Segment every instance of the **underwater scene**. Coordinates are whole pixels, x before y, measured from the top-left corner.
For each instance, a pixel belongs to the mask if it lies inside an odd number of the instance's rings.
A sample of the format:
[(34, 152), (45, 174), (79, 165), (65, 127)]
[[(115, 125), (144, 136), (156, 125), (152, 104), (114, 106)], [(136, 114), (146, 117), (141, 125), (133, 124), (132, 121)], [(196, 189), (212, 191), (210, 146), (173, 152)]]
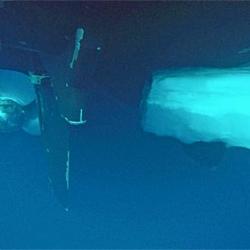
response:
[(250, 1), (5, 1), (0, 2), (0, 225), (0, 249), (232, 249), (250, 249)]

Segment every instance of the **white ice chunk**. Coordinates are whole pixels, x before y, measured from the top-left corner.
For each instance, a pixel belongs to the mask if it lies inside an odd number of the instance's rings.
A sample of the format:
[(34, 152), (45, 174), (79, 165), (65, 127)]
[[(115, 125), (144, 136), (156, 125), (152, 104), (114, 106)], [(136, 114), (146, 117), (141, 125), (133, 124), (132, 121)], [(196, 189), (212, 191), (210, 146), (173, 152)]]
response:
[(186, 143), (191, 143), (199, 141), (203, 141), (208, 142), (218, 140), (225, 142), (229, 146), (240, 146), (250, 148), (250, 67), (242, 68), (228, 68), (224, 69), (214, 68), (195, 68), (163, 71), (159, 73), (154, 74), (151, 88), (145, 101), (146, 108), (144, 113), (143, 126), (144, 130), (160, 136), (173, 136)]

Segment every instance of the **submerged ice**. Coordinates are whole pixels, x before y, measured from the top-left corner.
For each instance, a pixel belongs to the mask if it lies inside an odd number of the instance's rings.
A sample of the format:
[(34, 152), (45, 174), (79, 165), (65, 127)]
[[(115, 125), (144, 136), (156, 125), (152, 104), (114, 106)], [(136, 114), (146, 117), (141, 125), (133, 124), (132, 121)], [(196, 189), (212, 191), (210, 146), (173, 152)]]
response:
[(214, 68), (196, 68), (162, 71), (153, 75), (151, 86), (144, 102), (146, 107), (144, 112), (143, 127), (145, 131), (153, 133), (159, 136), (168, 136), (175, 137), (186, 143), (191, 143), (199, 141), (209, 142), (214, 141), (220, 141), (224, 142), (229, 146), (238, 146), (250, 148), (250, 68), (246, 67), (242, 68), (228, 68), (224, 69)]

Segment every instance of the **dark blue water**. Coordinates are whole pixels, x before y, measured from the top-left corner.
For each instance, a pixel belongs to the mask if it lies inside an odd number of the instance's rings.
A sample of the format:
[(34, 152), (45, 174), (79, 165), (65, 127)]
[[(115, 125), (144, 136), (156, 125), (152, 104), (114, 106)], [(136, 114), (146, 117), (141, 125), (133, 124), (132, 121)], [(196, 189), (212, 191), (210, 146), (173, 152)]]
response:
[[(199, 164), (186, 154), (181, 143), (173, 138), (160, 138), (143, 132), (140, 127), (139, 105), (144, 84), (152, 71), (168, 67), (195, 66), (236, 66), (248, 62), (250, 58), (248, 54), (238, 55), (239, 50), (250, 46), (250, 3), (246, 2), (194, 3), (173, 2), (129, 3), (45, 3), (6, 3), (5, 13), (1, 28), (11, 39), (27, 39), (34, 44), (41, 44), (49, 51), (56, 40), (66, 30), (70, 30), (83, 21), (103, 44), (103, 52), (94, 78), (93, 95), (88, 112), (88, 122), (84, 128), (73, 131), (72, 144), (73, 151), (72, 157), (70, 201), (72, 209), (66, 214), (55, 198), (47, 180), (47, 163), (43, 153), (41, 139), (21, 133), (1, 135), (0, 180), (0, 248), (191, 248), (250, 248), (250, 150), (229, 147), (217, 165)], [(86, 19), (82, 13), (88, 13)]]

